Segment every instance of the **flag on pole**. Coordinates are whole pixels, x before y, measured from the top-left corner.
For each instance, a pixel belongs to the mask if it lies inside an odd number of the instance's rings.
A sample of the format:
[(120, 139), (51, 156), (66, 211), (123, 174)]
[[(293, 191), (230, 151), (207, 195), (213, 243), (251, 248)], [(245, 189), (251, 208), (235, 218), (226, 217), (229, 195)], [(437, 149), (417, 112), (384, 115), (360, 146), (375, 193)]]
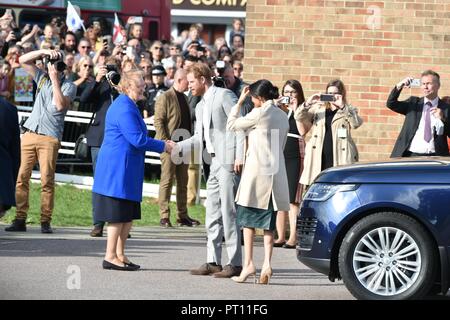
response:
[(79, 15), (69, 0), (68, 3), (67, 7), (66, 26), (67, 24), (69, 30), (74, 31), (74, 32), (82, 28), (85, 30), (83, 23)]
[(123, 29), (120, 24), (118, 17), (116, 13), (114, 13), (115, 18), (114, 21), (113, 33), (113, 37), (112, 39), (114, 44), (122, 44), (122, 43), (124, 40)]

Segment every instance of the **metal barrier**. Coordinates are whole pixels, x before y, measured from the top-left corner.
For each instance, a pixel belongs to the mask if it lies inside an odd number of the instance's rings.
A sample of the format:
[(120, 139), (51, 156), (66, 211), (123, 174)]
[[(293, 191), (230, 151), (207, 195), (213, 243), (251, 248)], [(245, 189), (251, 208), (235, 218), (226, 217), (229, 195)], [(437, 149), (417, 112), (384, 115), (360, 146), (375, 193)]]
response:
[[(91, 165), (91, 163), (76, 158), (74, 150), (76, 140), (81, 134), (85, 133), (87, 129), (93, 114), (92, 112), (77, 111), (69, 110), (66, 115), (64, 120), (65, 122), (63, 136), (61, 143), (61, 147), (59, 150), (59, 154), (57, 164), (78, 165)], [(160, 156), (157, 152), (146, 152), (145, 157), (145, 164), (161, 165)], [(19, 124), (24, 119), (28, 118), (32, 110), (32, 107), (26, 106), (17, 106), (19, 117)], [(155, 134), (155, 128), (153, 125), (153, 118), (143, 119), (146, 123), (149, 134), (153, 137)]]

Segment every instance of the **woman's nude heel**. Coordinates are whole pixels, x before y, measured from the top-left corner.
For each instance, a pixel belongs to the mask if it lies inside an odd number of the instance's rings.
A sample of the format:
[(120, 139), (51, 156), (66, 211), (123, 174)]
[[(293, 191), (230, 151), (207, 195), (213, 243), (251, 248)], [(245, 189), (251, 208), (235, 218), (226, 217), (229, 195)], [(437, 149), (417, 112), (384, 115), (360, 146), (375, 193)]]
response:
[(259, 281), (260, 284), (269, 284), (271, 278), (273, 273), (271, 267), (268, 267), (270, 268), (261, 271), (261, 273)]
[(238, 276), (235, 276), (231, 278), (234, 282), (241, 283), (246, 282), (247, 278), (251, 276), (253, 276), (254, 280), (254, 283), (256, 283), (256, 270), (253, 270), (248, 273), (240, 272), (242, 273)]

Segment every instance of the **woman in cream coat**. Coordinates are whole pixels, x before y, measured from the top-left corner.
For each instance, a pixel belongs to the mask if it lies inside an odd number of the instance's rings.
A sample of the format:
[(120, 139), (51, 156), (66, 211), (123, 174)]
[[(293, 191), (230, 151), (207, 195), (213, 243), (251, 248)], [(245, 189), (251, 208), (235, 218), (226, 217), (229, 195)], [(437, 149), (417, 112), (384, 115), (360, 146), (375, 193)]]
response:
[[(236, 195), (238, 222), (244, 229), (244, 241), (245, 259), (243, 269), (239, 277), (231, 278), (236, 282), (244, 282), (248, 276), (254, 276), (256, 281), (256, 268), (253, 262), (253, 240), (256, 228), (264, 229), (264, 262), (261, 270), (260, 283), (267, 284), (272, 274), (271, 261), (273, 246), (273, 231), (275, 227), (276, 214), (278, 210), (289, 211), (289, 199), (288, 184), (283, 151), (286, 142), (289, 126), (286, 114), (274, 104), (273, 99), (278, 98), (278, 90), (269, 80), (259, 80), (243, 90), (238, 102), (231, 110), (227, 123), (227, 130), (238, 131), (246, 131), (248, 138), (248, 149), (240, 184)], [(240, 109), (248, 93), (251, 95), (255, 108), (244, 117), (240, 117)]]
[(300, 180), (300, 183), (307, 186), (311, 185), (320, 172), (328, 168), (333, 166), (350, 164), (358, 161), (358, 153), (357, 148), (351, 136), (351, 129), (357, 129), (363, 122), (356, 108), (347, 103), (345, 86), (341, 80), (331, 80), (326, 87), (327, 94), (334, 95), (334, 101), (328, 102), (324, 102), (320, 101), (320, 94), (316, 94), (308, 98), (306, 102), (299, 108), (295, 111), (294, 118), (300, 122), (299, 131), (302, 136), (306, 135), (311, 129), (312, 131), (310, 140), (306, 143), (304, 167)]

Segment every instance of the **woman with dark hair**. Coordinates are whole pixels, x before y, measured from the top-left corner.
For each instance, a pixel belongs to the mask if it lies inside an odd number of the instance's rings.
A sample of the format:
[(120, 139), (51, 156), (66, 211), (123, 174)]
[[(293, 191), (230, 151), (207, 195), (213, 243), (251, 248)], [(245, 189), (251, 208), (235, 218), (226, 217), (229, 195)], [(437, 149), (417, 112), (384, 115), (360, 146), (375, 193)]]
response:
[(345, 86), (341, 80), (337, 79), (329, 82), (326, 87), (326, 94), (315, 94), (308, 98), (306, 102), (297, 109), (294, 114), (295, 119), (300, 122), (299, 133), (303, 136), (312, 129), (312, 134), (311, 138), (306, 145), (304, 167), (300, 180), (303, 185), (307, 186), (311, 185), (314, 180), (321, 171), (334, 166), (350, 164), (358, 161), (358, 153), (356, 145), (351, 136), (351, 129), (357, 129), (363, 122), (362, 118), (358, 115), (358, 110), (347, 102)]
[[(300, 135), (299, 131), (300, 123), (294, 119), (294, 113), (297, 109), (305, 100), (303, 90), (299, 81), (295, 80), (288, 80), (284, 85), (282, 91), (282, 97), (277, 102), (281, 109), (287, 113), (289, 124), (289, 132), (287, 135), (287, 141), (284, 150), (284, 154), (288, 180), (290, 209), (289, 212), (285, 211), (279, 211), (277, 215), (276, 226), (278, 238), (274, 243), (274, 247), (281, 247), (289, 249), (294, 249), (296, 244), (296, 223), (302, 197), (303, 189), (299, 181), (303, 168), (305, 144), (304, 138)], [(287, 243), (285, 237), (286, 226), (286, 217), (289, 217), (290, 232)]]
[[(244, 265), (240, 276), (231, 278), (237, 283), (245, 282), (249, 276), (254, 276), (256, 282), (256, 268), (253, 261), (253, 242), (256, 228), (264, 229), (264, 259), (259, 282), (267, 285), (272, 274), (271, 261), (273, 246), (273, 230), (275, 229), (276, 211), (280, 210), (285, 211), (289, 210), (288, 184), (283, 151), (286, 142), (289, 126), (286, 114), (274, 104), (274, 99), (278, 98), (278, 88), (274, 87), (269, 80), (259, 80), (243, 90), (237, 104), (231, 109), (227, 123), (227, 130), (238, 131), (245, 131), (248, 135), (248, 148), (241, 179), (236, 197), (237, 209), (237, 220), (239, 225), (243, 227), (244, 233), (244, 244), (245, 256)], [(241, 108), (248, 94), (250, 94), (254, 107), (247, 115), (241, 117)]]
[(230, 55), (228, 56), (232, 57), (232, 50), (225, 44), (226, 45), (222, 45), (217, 52), (217, 60), (223, 60), (223, 57), (227, 55)]

